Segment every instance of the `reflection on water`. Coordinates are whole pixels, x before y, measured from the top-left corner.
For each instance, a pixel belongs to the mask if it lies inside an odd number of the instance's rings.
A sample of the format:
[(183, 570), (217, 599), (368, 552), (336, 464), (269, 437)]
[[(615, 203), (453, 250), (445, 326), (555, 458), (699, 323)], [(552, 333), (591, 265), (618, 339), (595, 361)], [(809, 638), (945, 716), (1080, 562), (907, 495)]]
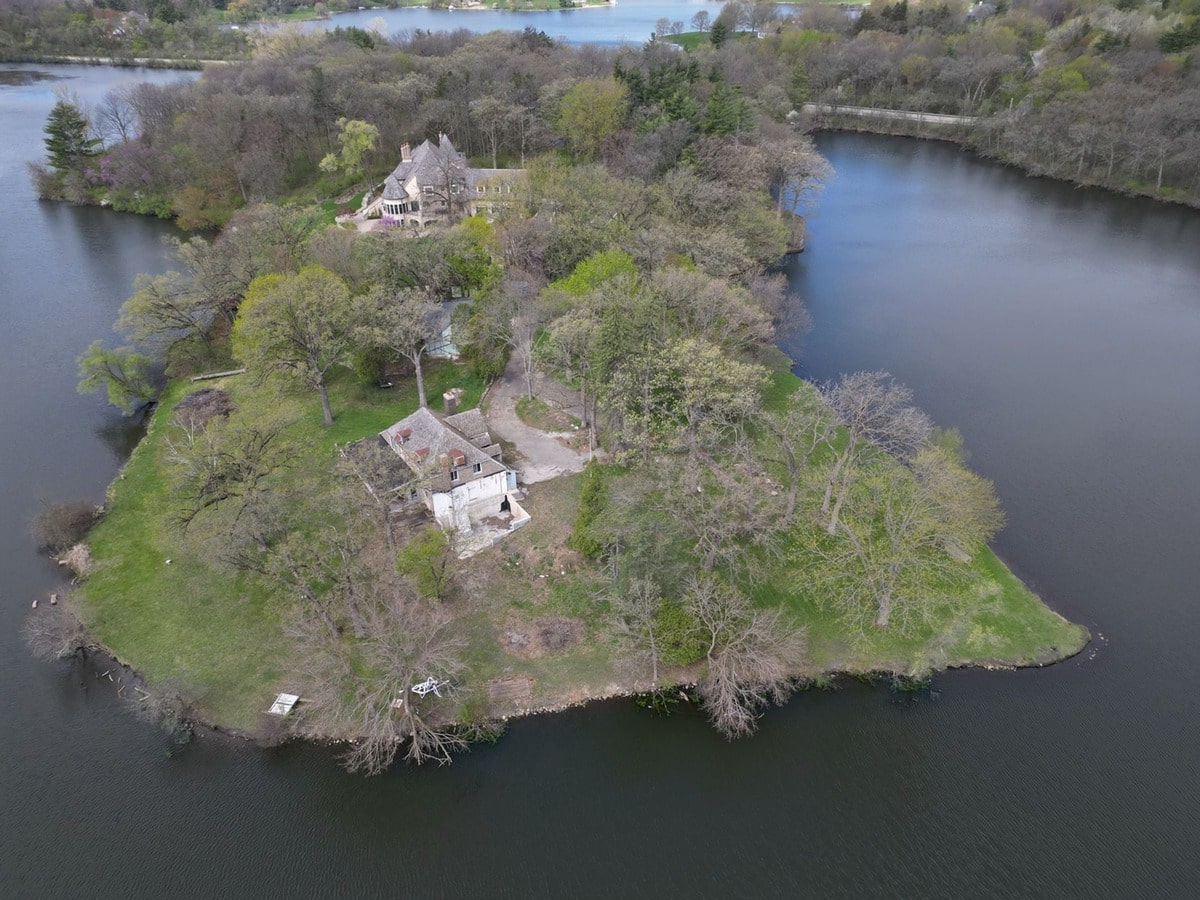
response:
[(0, 68), (0, 86), (9, 85), (24, 85), (45, 80), (56, 80), (60, 77), (50, 72), (31, 69), (10, 69)]

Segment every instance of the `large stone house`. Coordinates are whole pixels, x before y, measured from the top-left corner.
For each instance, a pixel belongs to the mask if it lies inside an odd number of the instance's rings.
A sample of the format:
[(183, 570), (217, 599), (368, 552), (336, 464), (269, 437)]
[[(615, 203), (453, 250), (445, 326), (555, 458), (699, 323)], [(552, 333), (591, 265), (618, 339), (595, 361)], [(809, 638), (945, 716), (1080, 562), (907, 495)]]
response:
[(422, 227), (435, 222), (455, 222), (466, 216), (481, 215), (492, 218), (498, 206), (511, 202), (514, 182), (524, 170), (508, 169), (472, 168), (445, 134), (440, 134), (437, 143), (426, 140), (412, 152), (408, 143), (401, 146), (401, 161), (385, 181), (380, 204), (384, 223)]
[(487, 519), (502, 520), (507, 528), (518, 527), (514, 520), (528, 517), (517, 503), (517, 473), (502, 463), (500, 445), (493, 441), (482, 413), (477, 408), (442, 417), (427, 408), (421, 408), (383, 431), (380, 435), (414, 474), (413, 498), (421, 500), (441, 529), (466, 534)]

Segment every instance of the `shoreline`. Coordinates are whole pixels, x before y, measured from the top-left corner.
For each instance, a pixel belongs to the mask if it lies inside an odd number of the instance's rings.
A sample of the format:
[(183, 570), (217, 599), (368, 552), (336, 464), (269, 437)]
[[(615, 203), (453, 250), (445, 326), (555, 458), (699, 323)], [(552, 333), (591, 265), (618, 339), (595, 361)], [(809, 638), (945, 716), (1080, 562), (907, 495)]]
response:
[[(847, 115), (839, 117), (836, 122), (819, 115), (810, 119), (810, 133), (857, 133), (951, 143), (981, 159), (1017, 171), (1028, 178), (1044, 179), (1070, 185), (1082, 189), (1094, 189), (1132, 199), (1142, 199), (1177, 207), (1200, 211), (1200, 199), (1194, 200), (1161, 196), (1150, 192), (1039, 172), (984, 151), (972, 142), (969, 131), (964, 133), (961, 125), (941, 122), (929, 118), (919, 121), (884, 116), (866, 117)], [(934, 131), (923, 131), (923, 127), (931, 127)]]
[[(604, 0), (604, 2), (557, 8), (544, 8), (514, 9), (507, 7), (497, 7), (481, 4), (466, 6), (451, 5), (434, 7), (427, 3), (413, 4), (391, 7), (380, 5), (333, 11), (322, 14), (299, 15), (288, 18), (280, 16), (258, 19), (241, 26), (277, 28), (290, 24), (320, 21), (335, 21), (338, 17), (356, 13), (376, 12), (387, 13), (408, 9), (419, 9), (434, 12), (480, 12), (529, 14), (530, 13), (561, 13), (592, 9), (605, 9), (617, 7), (617, 0)], [(775, 0), (781, 3), (789, 0)]]
[(67, 56), (39, 54), (21, 54), (14, 57), (6, 55), (0, 56), (0, 64), (80, 65), (91, 66), (107, 66), (119, 68), (134, 68), (165, 69), (185, 71), (199, 71), (209, 66), (233, 65), (245, 61), (241, 59), (190, 59), (146, 57)]
[[(474, 726), (507, 723), (537, 716), (552, 715), (602, 702), (626, 700), (665, 694), (678, 694), (681, 700), (693, 702), (687, 693), (698, 683), (693, 679), (685, 679), (656, 688), (645, 685), (613, 685), (614, 689), (535, 706), (518, 708), (478, 722), (464, 723)], [(293, 741), (300, 741), (327, 746), (355, 742), (345, 736), (305, 730), (285, 731), (281, 740), (274, 740), (266, 730), (256, 732), (212, 721), (200, 715), (187, 715), (184, 720), (187, 725), (229, 738), (256, 744), (264, 748)], [(1055, 657), (1014, 663), (990, 659), (948, 661), (920, 676), (917, 680), (931, 680), (940, 673), (954, 671), (1016, 672), (1021, 670), (1046, 668), (1066, 662), (1082, 654), (1094, 640), (1091, 630), (1080, 624), (1085, 638), (1078, 647)], [(798, 670), (792, 676), (798, 684), (788, 701), (827, 682), (846, 678), (876, 682), (893, 679), (912, 679), (909, 674), (884, 667)], [(106, 645), (98, 643), (80, 659), (96, 671), (101, 663), (107, 663), (123, 672), (116, 698), (121, 699), (125, 688), (144, 689), (148, 686), (141, 673)], [(281, 717), (278, 723), (285, 724), (289, 719)]]

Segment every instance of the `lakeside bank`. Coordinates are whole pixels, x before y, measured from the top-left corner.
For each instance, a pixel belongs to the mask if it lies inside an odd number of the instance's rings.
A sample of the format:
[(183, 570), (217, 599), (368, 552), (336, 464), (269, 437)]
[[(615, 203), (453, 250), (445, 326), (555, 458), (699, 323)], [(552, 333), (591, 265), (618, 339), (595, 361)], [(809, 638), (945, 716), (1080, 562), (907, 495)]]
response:
[(1167, 196), (1148, 187), (1120, 186), (1092, 179), (1077, 178), (1041, 170), (1009, 160), (998, 152), (989, 150), (984, 144), (988, 130), (1002, 127), (1002, 122), (997, 118), (958, 116), (907, 110), (806, 103), (800, 113), (792, 112), (807, 117), (807, 128), (811, 133), (828, 132), (862, 133), (951, 143), (979, 157), (1013, 169), (1030, 178), (1042, 178), (1083, 188), (1095, 188), (1130, 198), (1135, 197), (1200, 210), (1200, 202), (1181, 197)]
[[(107, 514), (89, 538), (98, 570), (83, 584), (80, 611), (101, 644), (155, 686), (186, 690), (196, 720), (245, 736), (259, 735), (268, 724), (261, 714), (277, 692), (302, 692), (304, 661), (285, 634), (286, 604), (278, 588), (215, 564), (203, 556), (205, 544), (180, 533), (171, 521), (170, 479), (164, 474), (166, 434), (173, 406), (191, 386), (180, 383), (167, 392), (144, 437), (109, 490)], [(608, 611), (589, 599), (590, 570), (581, 557), (564, 547), (580, 494), (580, 476), (566, 476), (531, 486), (525, 505), (534, 521), (498, 547), (463, 564), (464, 594), (445, 603), (471, 642), (473, 715), (503, 720), (654, 690), (648, 675), (609, 634)], [(915, 634), (867, 634), (852, 639), (839, 618), (803, 589), (803, 567), (776, 565), (772, 578), (752, 595), (760, 605), (785, 608), (810, 630), (807, 657), (792, 673), (810, 683), (832, 675), (922, 677), (949, 667), (1014, 668), (1043, 666), (1073, 656), (1086, 645), (1089, 635), (1040, 602), (989, 549), (977, 555), (970, 589), (976, 605)], [(283, 406), (298, 418), (295, 437), (311, 449), (295, 476), (310, 484), (304, 467), (323, 466), (332, 446), (385, 428), (416, 401), (384, 392), (365, 394), (345, 378), (331, 386), (336, 405), (344, 410), (332, 433), (324, 431), (305, 408), (303, 395), (288, 395)], [(544, 624), (575, 622), (578, 639), (562, 650), (539, 647), (535, 635)], [(465, 382), (463, 370), (445, 365), (429, 373), (432, 395)], [(695, 683), (695, 671), (665, 668), (659, 688)], [(237, 402), (251, 408), (260, 403), (251, 384), (226, 382)], [(310, 732), (302, 736), (320, 740), (343, 740), (351, 735)], [(472, 404), (483, 386), (467, 384), (466, 406)]]

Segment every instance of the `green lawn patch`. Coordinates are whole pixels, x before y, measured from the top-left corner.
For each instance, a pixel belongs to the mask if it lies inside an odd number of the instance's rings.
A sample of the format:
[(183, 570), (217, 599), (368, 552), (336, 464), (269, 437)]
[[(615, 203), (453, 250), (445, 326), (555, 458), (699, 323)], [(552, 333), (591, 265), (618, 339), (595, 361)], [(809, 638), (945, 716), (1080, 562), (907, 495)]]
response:
[(541, 399), (536, 397), (531, 399), (526, 397), (521, 397), (516, 401), (515, 410), (522, 422), (531, 427), (542, 431), (553, 432), (571, 431), (579, 428), (579, 421), (561, 410), (551, 406)]
[[(316, 394), (289, 390), (275, 382), (257, 383), (246, 375), (202, 383), (174, 382), (163, 397), (147, 435), (111, 488), (107, 514), (87, 539), (98, 567), (80, 591), (80, 611), (99, 639), (145, 677), (150, 686), (174, 686), (194, 698), (202, 716), (227, 726), (253, 730), (274, 694), (287, 688), (299, 663), (282, 625), (292, 601), (285, 591), (255, 575), (236, 572), (218, 561), (219, 536), (206, 534), (201, 521), (186, 535), (175, 521), (176, 505), (171, 495), (166, 441), (171, 435), (171, 409), (185, 394), (204, 386), (227, 389), (238, 406), (237, 414), (253, 418), (279, 416), (290, 422), (286, 437), (301, 451), (293, 466), (273, 483), (273, 490), (290, 497), (309, 499), (330, 486), (335, 445), (377, 433), (417, 408), (416, 388), (409, 379), (389, 390), (364, 387), (345, 374), (333, 381), (330, 390), (336, 423), (325, 428)], [(484, 385), (464, 366), (440, 362), (429, 365), (426, 378), (433, 407), (440, 410), (442, 393), (452, 387), (464, 388), (463, 407), (477, 406)]]

